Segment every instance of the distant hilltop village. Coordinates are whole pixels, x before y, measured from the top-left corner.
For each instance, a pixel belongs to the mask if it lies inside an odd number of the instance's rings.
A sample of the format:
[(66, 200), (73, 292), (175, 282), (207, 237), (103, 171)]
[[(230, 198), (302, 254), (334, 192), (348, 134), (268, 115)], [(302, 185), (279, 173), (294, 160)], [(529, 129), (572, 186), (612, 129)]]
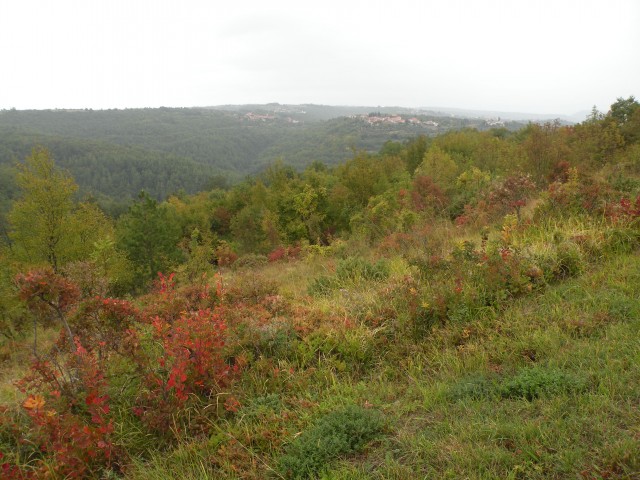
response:
[(430, 120), (423, 121), (415, 117), (413, 117), (406, 119), (399, 115), (388, 115), (371, 114), (367, 115), (352, 115), (350, 118), (360, 119), (371, 125), (378, 124), (402, 124), (409, 123), (415, 125), (421, 125), (425, 126), (438, 127), (440, 123)]
[[(247, 119), (251, 121), (259, 121), (266, 122), (264, 121), (274, 120), (279, 117), (272, 114), (257, 114), (252, 112), (248, 112), (243, 116)], [(290, 117), (286, 117), (285, 119), (287, 122), (296, 124), (299, 123), (299, 120), (293, 119)], [(303, 113), (305, 112), (300, 112)]]
[[(459, 117), (452, 114), (440, 116), (446, 120), (435, 121), (433, 114), (426, 117), (420, 112), (415, 111), (408, 114), (374, 112), (368, 114), (358, 113), (345, 114), (335, 116), (362, 122), (369, 126), (398, 125), (405, 125), (425, 128), (433, 131), (450, 127), (447, 119), (459, 118), (464, 122), (472, 121), (475, 128), (500, 128), (506, 126), (506, 122), (499, 117), (479, 117), (471, 118)], [(263, 122), (282, 121), (293, 124), (305, 123), (299, 115), (306, 115), (307, 111), (302, 109), (283, 106), (278, 107), (265, 111), (264, 110), (252, 111), (240, 114), (242, 119), (252, 122)]]
[[(381, 124), (408, 124), (425, 126), (430, 127), (438, 127), (439, 123), (432, 120), (421, 120), (417, 117), (405, 118), (399, 115), (389, 115), (373, 114), (374, 113), (366, 115), (351, 115), (347, 118), (362, 120), (370, 125)], [(263, 122), (275, 120), (281, 118), (273, 113), (259, 113), (249, 112), (244, 114), (244, 118), (250, 121), (258, 121)], [(282, 118), (290, 123), (299, 123), (299, 120), (293, 119), (290, 117)], [(304, 114), (304, 111), (300, 111), (296, 113)]]

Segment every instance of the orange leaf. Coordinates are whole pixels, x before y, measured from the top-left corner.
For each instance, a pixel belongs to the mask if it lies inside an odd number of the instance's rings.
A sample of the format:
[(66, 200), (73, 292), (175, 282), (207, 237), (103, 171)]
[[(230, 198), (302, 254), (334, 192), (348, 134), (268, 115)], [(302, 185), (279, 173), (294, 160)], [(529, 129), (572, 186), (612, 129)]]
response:
[(23, 404), (23, 407), (28, 410), (33, 410), (33, 409), (37, 410), (42, 408), (45, 404), (45, 400), (43, 396), (39, 395), (29, 396)]

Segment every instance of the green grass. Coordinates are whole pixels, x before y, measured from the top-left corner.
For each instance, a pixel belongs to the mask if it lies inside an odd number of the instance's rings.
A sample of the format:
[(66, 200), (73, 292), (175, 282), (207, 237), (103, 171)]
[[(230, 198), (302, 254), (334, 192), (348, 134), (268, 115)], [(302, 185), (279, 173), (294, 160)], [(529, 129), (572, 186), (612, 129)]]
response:
[[(640, 414), (637, 407), (640, 396), (640, 319), (637, 315), (640, 299), (637, 289), (640, 272), (640, 256), (635, 254), (622, 256), (582, 277), (552, 288), (540, 295), (519, 300), (499, 315), (479, 319), (477, 324), (464, 327), (474, 329), (463, 349), (450, 343), (457, 327), (444, 328), (408, 360), (390, 373), (399, 377), (382, 389), (397, 400), (385, 409), (395, 415), (396, 436), (377, 453), (379, 465), (371, 472), (371, 461), (341, 467), (334, 478), (406, 478), (406, 472), (413, 472), (413, 478), (574, 478), (580, 471), (593, 478), (636, 478), (640, 471)], [(579, 336), (566, 323), (577, 314), (592, 327)], [(370, 402), (384, 402), (385, 397), (375, 397), (382, 385), (369, 384)], [(422, 397), (421, 405), (416, 405), (415, 393)]]
[[(237, 412), (202, 417), (210, 428), (197, 438), (184, 435), (174, 445), (153, 446), (153, 440), (134, 430), (135, 420), (128, 419), (124, 430), (116, 430), (116, 441), (136, 454), (124, 477), (136, 479), (295, 478), (354, 479), (459, 478), (483, 479), (506, 478), (548, 479), (603, 478), (640, 478), (640, 252), (604, 248), (606, 230), (574, 220), (531, 228), (513, 241), (541, 254), (578, 232), (603, 243), (589, 247), (601, 254), (590, 258), (582, 245), (576, 271), (530, 292), (486, 307), (476, 306), (464, 315), (435, 322), (417, 339), (404, 328), (413, 299), (433, 288), (441, 273), (425, 277), (398, 255), (388, 259), (383, 277), (363, 275), (322, 297), (310, 297), (306, 291), (310, 279), (333, 273), (340, 260), (327, 257), (260, 265), (227, 273), (224, 284), (245, 303), (260, 305), (265, 296), (280, 296), (284, 305), (272, 318), (280, 323), (246, 332), (252, 364), (231, 391), (242, 405)], [(8, 384), (24, 372), (24, 356), (12, 355), (2, 369), (2, 402), (14, 401)], [(351, 262), (351, 271), (361, 270), (363, 262)]]
[(551, 285), (541, 292), (511, 300), (502, 310), (486, 309), (468, 321), (437, 327), (419, 343), (397, 337), (377, 346), (374, 368), (359, 377), (335, 370), (329, 360), (315, 364), (315, 378), (325, 379), (306, 393), (326, 412), (348, 402), (380, 409), (388, 419), (389, 433), (363, 455), (337, 460), (322, 474), (309, 474), (300, 478), (354, 479), (377, 478), (577, 478), (638, 478), (640, 467), (640, 254), (630, 253), (611, 256), (589, 266), (582, 275)]

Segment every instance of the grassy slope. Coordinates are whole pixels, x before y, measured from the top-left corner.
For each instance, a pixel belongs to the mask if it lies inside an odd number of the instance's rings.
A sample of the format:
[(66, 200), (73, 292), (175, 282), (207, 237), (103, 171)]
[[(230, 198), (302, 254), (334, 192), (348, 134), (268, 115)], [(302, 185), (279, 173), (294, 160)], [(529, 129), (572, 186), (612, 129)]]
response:
[[(287, 431), (284, 447), (323, 414), (353, 403), (383, 411), (388, 421), (386, 434), (357, 456), (327, 464), (323, 479), (398, 478), (636, 478), (640, 473), (640, 294), (640, 253), (615, 254), (604, 262), (592, 264), (583, 275), (513, 301), (503, 311), (488, 310), (469, 322), (440, 326), (420, 342), (378, 342), (369, 367), (358, 373), (340, 368), (340, 364), (320, 357), (306, 384), (275, 394), (288, 406), (274, 416), (255, 416), (249, 404), (238, 416), (221, 425), (219, 435), (204, 441), (187, 440), (169, 455), (159, 455), (131, 470), (131, 478), (280, 478), (275, 471), (282, 451), (271, 442), (261, 443), (255, 439), (266, 432)], [(279, 291), (296, 302), (304, 302), (304, 281), (331, 268), (332, 260), (280, 264), (228, 275), (229, 281), (279, 282)], [(366, 286), (357, 292), (339, 292), (332, 298), (313, 301), (314, 307), (351, 319), (380, 303), (376, 293)], [(406, 267), (398, 260), (392, 264), (392, 277), (401, 278)], [(355, 324), (354, 330), (375, 336), (381, 331)], [(524, 391), (534, 391), (531, 399), (518, 395)], [(237, 457), (228, 454), (235, 447)]]
[[(574, 478), (577, 472), (584, 472), (586, 478), (639, 475), (640, 469), (640, 344), (637, 339), (640, 328), (638, 289), (640, 278), (640, 255), (635, 254), (619, 257), (579, 278), (550, 289), (541, 295), (520, 300), (499, 315), (488, 315), (468, 325), (451, 325), (395, 365), (386, 365), (384, 376), (362, 382), (354, 387), (341, 384), (336, 393), (379, 405), (394, 418), (395, 434), (382, 443), (361, 463), (345, 463), (334, 470), (333, 478)], [(586, 378), (586, 389), (545, 395), (531, 401), (524, 398), (503, 398), (489, 394), (478, 394), (465, 386), (496, 375), (508, 377), (533, 365)]]
[[(204, 439), (184, 436), (178, 448), (135, 460), (126, 477), (139, 479), (280, 478), (277, 469), (284, 450), (321, 417), (346, 405), (359, 405), (383, 412), (386, 419), (385, 433), (359, 454), (326, 463), (323, 478), (339, 479), (398, 478), (639, 478), (640, 470), (640, 251), (612, 252), (590, 260), (581, 276), (553, 284), (538, 292), (507, 301), (501, 308), (478, 309), (472, 317), (438, 326), (422, 339), (404, 338), (399, 330), (389, 333), (390, 325), (402, 315), (401, 307), (391, 316), (386, 310), (384, 292), (403, 281), (413, 271), (401, 257), (390, 258), (391, 278), (381, 283), (367, 282), (337, 291), (329, 297), (312, 298), (306, 294), (310, 280), (334, 270), (337, 259), (330, 255), (224, 272), (227, 287), (241, 286), (248, 292), (273, 289), (294, 306), (308, 308), (302, 314), (311, 326), (316, 309), (320, 323), (316, 338), (337, 337), (337, 344), (311, 360), (300, 347), (311, 344), (310, 337), (261, 370), (257, 362), (234, 390), (241, 393), (242, 408), (237, 414), (211, 420), (215, 433)], [(24, 372), (29, 344), (28, 338), (17, 356), (5, 351), (0, 388), (0, 401), (11, 405), (17, 397), (8, 384)], [(146, 440), (126, 430), (117, 432), (121, 444), (133, 449), (149, 450)], [(528, 245), (543, 242), (550, 227), (526, 232)], [(269, 377), (268, 370), (276, 364), (283, 372), (279, 378)], [(586, 225), (570, 221), (562, 227), (569, 232)], [(367, 254), (366, 247), (350, 245), (354, 253)], [(382, 324), (374, 325), (371, 318), (383, 318)], [(334, 324), (323, 323), (332, 314)], [(284, 374), (293, 365), (296, 374)], [(43, 340), (51, 342), (52, 332)]]

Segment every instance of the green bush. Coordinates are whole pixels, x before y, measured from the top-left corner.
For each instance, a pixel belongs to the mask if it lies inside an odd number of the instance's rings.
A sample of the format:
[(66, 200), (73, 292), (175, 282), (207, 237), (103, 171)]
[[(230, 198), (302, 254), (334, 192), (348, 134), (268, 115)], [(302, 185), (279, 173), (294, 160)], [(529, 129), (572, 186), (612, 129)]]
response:
[(260, 254), (256, 254), (250, 253), (240, 256), (233, 264), (233, 268), (236, 269), (251, 268), (255, 268), (266, 265), (268, 262), (267, 256)]
[(364, 280), (382, 281), (388, 278), (389, 274), (389, 264), (384, 260), (380, 260), (375, 263), (371, 263), (359, 257), (351, 257), (344, 260), (340, 261), (336, 269), (336, 276), (342, 283), (357, 283)]
[(574, 277), (579, 275), (584, 271), (585, 263), (582, 252), (576, 243), (568, 241), (564, 241), (557, 246), (557, 262), (555, 266), (554, 273), (555, 277), (559, 279), (564, 279)]
[(349, 406), (343, 409), (328, 414), (323, 417), (312, 427), (293, 440), (286, 452), (279, 461), (279, 469), (285, 478), (296, 479), (316, 478), (321, 472), (326, 471), (329, 462), (338, 458), (361, 451), (368, 442), (380, 436), (384, 429), (385, 425), (384, 419), (380, 412), (356, 406)]
[(532, 400), (544, 395), (553, 395), (584, 390), (586, 383), (584, 379), (556, 369), (547, 369), (539, 367), (531, 367), (523, 370), (515, 376), (508, 380), (502, 383), (499, 389), (501, 396), (505, 398), (524, 398), (528, 400)]
[(338, 289), (340, 285), (336, 278), (331, 276), (323, 275), (313, 280), (309, 285), (307, 290), (310, 295), (318, 297), (323, 296), (329, 296), (334, 290)]
[(285, 407), (279, 394), (274, 393), (266, 395), (252, 398), (242, 409), (242, 415), (248, 419), (252, 419), (266, 417), (272, 414), (278, 413)]
[(615, 253), (628, 253), (633, 251), (640, 247), (640, 236), (637, 230), (623, 226), (609, 227), (605, 233), (605, 246), (608, 251)]
[(374, 338), (366, 328), (354, 327), (356, 328), (344, 331), (333, 330), (329, 331), (323, 330), (317, 330), (304, 339), (297, 342), (294, 354), (294, 359), (298, 365), (304, 368), (311, 366), (320, 360), (332, 365), (341, 370), (347, 369), (352, 373), (366, 370), (373, 364), (375, 357), (375, 347)]
[(337, 289), (346, 287), (352, 285), (356, 285), (364, 281), (383, 281), (389, 277), (390, 271), (388, 262), (384, 260), (380, 260), (375, 263), (372, 263), (360, 257), (350, 257), (340, 261), (337, 267), (335, 276), (331, 276), (323, 275), (313, 280), (308, 287), (308, 293), (313, 296), (327, 296)]
[(290, 349), (292, 344), (296, 340), (297, 335), (291, 324), (287, 323), (272, 322), (264, 326), (255, 328), (256, 337), (253, 346), (256, 357), (262, 356), (272, 358), (277, 358), (284, 357)]

